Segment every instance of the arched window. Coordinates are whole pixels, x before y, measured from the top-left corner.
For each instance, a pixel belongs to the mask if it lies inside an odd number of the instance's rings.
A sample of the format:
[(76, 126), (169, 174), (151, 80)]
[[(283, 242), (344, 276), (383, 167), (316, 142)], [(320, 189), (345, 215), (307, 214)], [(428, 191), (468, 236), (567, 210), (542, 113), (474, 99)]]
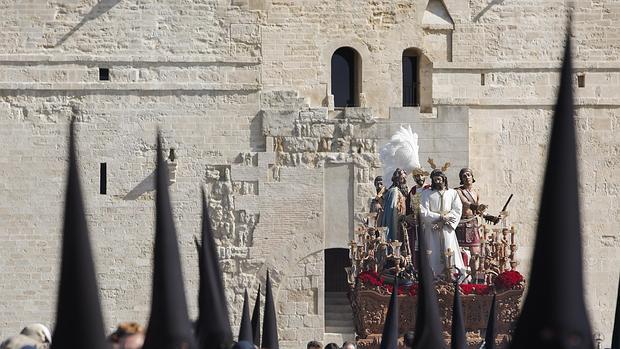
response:
[(416, 49), (408, 49), (403, 52), (402, 60), (403, 100), (403, 107), (414, 106), (420, 106), (420, 85), (419, 62), (420, 55)]
[(354, 49), (350, 47), (341, 47), (334, 52), (331, 59), (331, 92), (334, 97), (334, 107), (338, 108), (349, 107), (355, 107), (359, 106), (361, 59), (359, 53)]

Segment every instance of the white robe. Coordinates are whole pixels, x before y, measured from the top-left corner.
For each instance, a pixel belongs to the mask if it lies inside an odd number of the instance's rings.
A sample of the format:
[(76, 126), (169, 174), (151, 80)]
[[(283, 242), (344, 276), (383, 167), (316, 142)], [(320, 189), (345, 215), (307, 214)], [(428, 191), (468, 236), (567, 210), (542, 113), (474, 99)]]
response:
[[(423, 191), (421, 195), (420, 210), (420, 218), (422, 225), (422, 232), (425, 236), (428, 245), (427, 247), (431, 252), (429, 260), (431, 267), (436, 275), (443, 275), (445, 268), (445, 253), (449, 248), (452, 252), (452, 265), (464, 272), (465, 268), (455, 231), (462, 214), (462, 204), (457, 192), (452, 189), (448, 189), (442, 194), (436, 190), (429, 189)], [(453, 218), (454, 222), (443, 223), (441, 217), (442, 212)], [(434, 226), (442, 227), (439, 230), (433, 229)]]

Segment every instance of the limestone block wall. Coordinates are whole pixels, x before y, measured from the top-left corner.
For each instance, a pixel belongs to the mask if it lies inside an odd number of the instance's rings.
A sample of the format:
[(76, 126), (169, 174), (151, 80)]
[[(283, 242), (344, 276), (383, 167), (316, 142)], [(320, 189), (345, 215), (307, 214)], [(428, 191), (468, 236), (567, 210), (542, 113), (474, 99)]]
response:
[[(13, 333), (26, 323), (39, 321), (53, 325), (60, 234), (66, 160), (66, 134), (69, 117), (78, 118), (78, 153), (87, 210), (106, 322), (110, 327), (120, 321), (132, 319), (145, 323), (148, 314), (153, 226), (153, 181), (155, 139), (156, 129), (160, 127), (166, 149), (175, 148), (177, 159), (176, 183), (170, 186), (181, 247), (191, 313), (195, 315), (195, 296), (197, 272), (192, 236), (198, 234), (200, 225), (200, 206), (199, 185), (207, 181), (206, 164), (233, 162), (241, 151), (264, 147), (264, 143), (251, 141), (252, 117), (258, 107), (258, 96), (250, 92), (230, 92), (204, 91), (197, 94), (181, 95), (159, 91), (154, 94), (143, 91), (137, 94), (116, 91), (72, 94), (65, 91), (50, 90), (31, 93), (5, 93), (2, 97), (2, 143), (5, 151), (2, 157), (2, 227), (0, 231), (3, 256), (0, 269), (3, 299), (0, 319), (2, 336)], [(107, 163), (107, 195), (99, 194), (100, 163)], [(231, 298), (243, 290), (230, 281)]]
[[(514, 192), (510, 220), (519, 228), (521, 270), (527, 272), (535, 228), (538, 199), (566, 23), (564, 0), (484, 1), (442, 1), (278, 0), (134, 1), (102, 0), (18, 1), (0, 0), (4, 20), (0, 24), (0, 165), (0, 337), (7, 337), (28, 322), (53, 323), (68, 119), (77, 117), (82, 177), (107, 327), (124, 320), (145, 321), (148, 314), (153, 213), (152, 178), (156, 127), (161, 127), (165, 149), (176, 148), (176, 182), (170, 187), (179, 235), (191, 315), (195, 315), (197, 274), (192, 236), (200, 230), (200, 185), (206, 185), (217, 233), (233, 324), (238, 324), (243, 287), (255, 291), (268, 269), (272, 271), (284, 347), (298, 347), (309, 340), (323, 338), (323, 248), (345, 245), (346, 231), (335, 239), (327, 235), (331, 221), (325, 210), (331, 206), (329, 168), (348, 168), (351, 196), (346, 210), (356, 217), (342, 226), (352, 226), (362, 219), (372, 192), (371, 178), (380, 173), (376, 151), (402, 123), (420, 132), (422, 160), (431, 155), (440, 163), (451, 161), (450, 183), (456, 186), (456, 171), (467, 163), (474, 169), (482, 195), (492, 208), (500, 207), (509, 193)], [(615, 94), (620, 84), (617, 60), (620, 7), (611, 0), (575, 1), (573, 37), (576, 74), (583, 76), (584, 86), (575, 85), (581, 160), (583, 213), (588, 304), (596, 332), (610, 333), (618, 263), (618, 100)], [(362, 108), (329, 111), (330, 57), (338, 47), (351, 46), (362, 56)], [(417, 48), (425, 57), (423, 93), (430, 108), (402, 108), (401, 57), (406, 48)], [(107, 163), (108, 194), (99, 194), (100, 163)], [(110, 81), (99, 81), (99, 68), (109, 68)]]
[(258, 27), (250, 25), (256, 22), (259, 14), (221, 0), (186, 2), (131, 1), (111, 0), (98, 1), (90, 0), (32, 1), (25, 2), (6, 0), (0, 6), (6, 17), (2, 24), (2, 52), (8, 54), (47, 54), (63, 56), (70, 55), (138, 56), (144, 54), (148, 57), (200, 57), (204, 59), (222, 59), (236, 57), (257, 57), (260, 52)]
[[(331, 56), (337, 48), (345, 46), (354, 48), (361, 55), (361, 90), (367, 102), (383, 118), (388, 118), (390, 106), (402, 106), (402, 90), (401, 63), (403, 51), (409, 48), (425, 49), (425, 38), (432, 35), (417, 25), (408, 24), (421, 22), (427, 2), (395, 1), (372, 2), (352, 0), (336, 2), (328, 1), (288, 1), (273, 1), (262, 27), (263, 49), (263, 84), (268, 89), (289, 86), (297, 90), (314, 106), (328, 106), (328, 96), (331, 92), (330, 72)], [(447, 61), (447, 44), (428, 39), (428, 49), (423, 54), (433, 55), (437, 61)]]

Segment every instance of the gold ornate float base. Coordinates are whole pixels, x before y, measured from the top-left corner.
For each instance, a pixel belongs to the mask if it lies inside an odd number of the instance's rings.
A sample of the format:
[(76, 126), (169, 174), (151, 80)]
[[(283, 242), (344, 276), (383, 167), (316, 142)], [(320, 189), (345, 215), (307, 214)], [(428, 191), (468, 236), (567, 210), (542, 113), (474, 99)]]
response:
[[(354, 316), (355, 325), (358, 336), (358, 349), (379, 349), (380, 341), (386, 314), (389, 303), (390, 295), (385, 293), (380, 289), (361, 289), (357, 286), (349, 294)], [(470, 349), (478, 348), (484, 338), (488, 317), (493, 295), (462, 295), (463, 313), (468, 345)], [(497, 294), (496, 303), (497, 319), (496, 328), (497, 332), (496, 343), (496, 348), (506, 348), (519, 313), (519, 305), (523, 292), (522, 288), (502, 292)], [(399, 332), (401, 336), (400, 348), (404, 348), (402, 341), (402, 334), (415, 328), (417, 296), (402, 295), (398, 297), (399, 309)], [(450, 338), (453, 296), (453, 292), (448, 285), (438, 285), (438, 300), (446, 344), (450, 344)]]

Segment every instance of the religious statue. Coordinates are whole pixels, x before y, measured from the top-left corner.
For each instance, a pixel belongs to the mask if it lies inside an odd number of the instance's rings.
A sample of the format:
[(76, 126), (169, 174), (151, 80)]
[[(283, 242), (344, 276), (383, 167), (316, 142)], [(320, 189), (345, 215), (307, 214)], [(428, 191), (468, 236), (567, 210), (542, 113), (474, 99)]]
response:
[(383, 176), (377, 176), (374, 180), (374, 184), (376, 192), (376, 196), (372, 200), (370, 206), (370, 213), (376, 213), (375, 223), (376, 222), (380, 223), (382, 219), (384, 208), (383, 210), (384, 202), (384, 196), (386, 189), (383, 183)]
[(435, 169), (430, 173), (431, 181), (431, 188), (423, 191), (421, 195), (420, 212), (420, 217), (422, 225), (422, 234), (425, 234), (430, 254), (429, 258), (432, 270), (437, 275), (445, 272), (451, 275), (454, 271), (449, 269), (456, 268), (464, 274), (465, 268), (455, 231), (462, 213), (462, 203), (456, 191), (448, 188), (448, 183), (447, 178), (443, 171), (439, 169)]
[(387, 240), (400, 240), (400, 230), (399, 228), (402, 217), (406, 214), (406, 198), (408, 193), (408, 189), (406, 183), (406, 179), (407, 173), (398, 167), (393, 173), (391, 178), (392, 184), (391, 186), (384, 195), (384, 211), (380, 226), (387, 227)]
[(480, 203), (480, 196), (473, 184), (475, 180), (472, 170), (469, 168), (462, 168), (459, 172), (460, 186), (455, 188), (463, 205), (462, 215), (456, 230), (457, 238), (461, 247), (466, 251), (468, 260), (472, 255), (480, 254), (480, 240), (482, 224), (482, 218), (486, 205)]
[[(423, 190), (430, 188), (430, 186), (425, 183), (428, 173), (418, 166), (411, 171), (414, 184), (408, 194), (406, 201), (406, 214), (404, 218), (404, 228), (407, 232), (407, 251), (411, 254), (412, 251), (417, 250), (417, 235), (418, 235), (420, 219), (419, 215), (420, 213), (420, 199)], [(415, 259), (411, 261), (415, 264)]]

